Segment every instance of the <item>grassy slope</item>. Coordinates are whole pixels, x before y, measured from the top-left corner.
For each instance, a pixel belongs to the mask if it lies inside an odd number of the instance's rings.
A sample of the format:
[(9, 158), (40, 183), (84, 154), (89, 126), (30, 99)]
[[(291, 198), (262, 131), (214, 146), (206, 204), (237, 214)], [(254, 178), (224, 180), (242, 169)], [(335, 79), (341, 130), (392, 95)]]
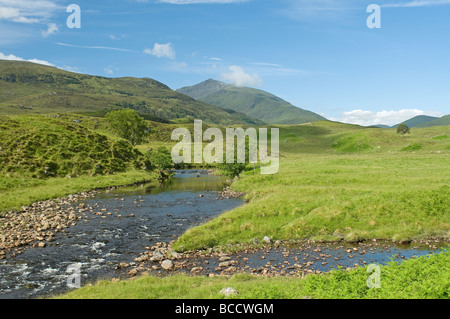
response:
[(230, 277), (217, 277), (213, 278), (184, 276), (180, 275), (163, 278), (144, 276), (128, 281), (113, 283), (109, 281), (102, 281), (94, 286), (90, 285), (56, 298), (85, 299), (127, 299), (131, 298), (152, 299), (164, 298), (169, 299), (219, 299), (224, 297), (219, 294), (220, 289), (230, 286), (239, 291), (239, 295), (234, 298), (251, 299), (291, 299), (314, 298), (373, 299), (377, 298), (402, 299), (410, 298), (419, 299), (429, 298), (440, 299), (448, 299), (450, 292), (450, 284), (448, 280), (450, 273), (450, 255), (448, 252), (410, 260), (400, 264), (392, 263), (381, 268), (381, 288), (369, 289), (366, 282), (369, 275), (366, 266), (349, 271), (341, 270), (322, 275), (310, 275), (304, 279), (283, 277), (267, 278), (241, 274)]
[[(274, 175), (263, 175), (247, 172), (240, 180), (233, 184), (233, 189), (246, 192), (250, 203), (224, 214), (208, 223), (189, 230), (177, 240), (175, 248), (194, 249), (241, 242), (248, 243), (254, 239), (269, 236), (279, 240), (311, 238), (322, 240), (354, 240), (376, 238), (399, 240), (404, 239), (416, 239), (434, 236), (449, 237), (450, 178), (449, 161), (450, 139), (435, 139), (448, 133), (450, 127), (439, 127), (424, 129), (413, 129), (410, 136), (403, 137), (395, 133), (395, 129), (388, 130), (353, 126), (326, 122), (320, 122), (313, 125), (290, 126), (281, 129), (281, 156), (279, 173)], [(409, 151), (411, 144), (420, 146), (419, 151)]]
[(298, 108), (278, 97), (264, 91), (246, 87), (225, 86), (220, 82), (209, 80), (192, 87), (181, 88), (177, 91), (199, 99), (201, 101), (224, 108), (229, 108), (239, 112), (242, 112), (267, 123), (288, 124), (299, 124), (308, 122), (324, 120), (322, 116), (312, 112)]
[[(83, 117), (68, 114), (47, 117), (42, 115), (6, 117), (0, 115), (0, 212), (12, 209), (18, 209), (33, 202), (62, 196), (82, 191), (110, 186), (131, 184), (139, 181), (152, 180), (156, 179), (156, 174), (143, 170), (147, 160), (138, 150), (133, 148), (130, 144), (114, 135), (109, 128), (107, 122), (100, 118)], [(157, 127), (156, 123), (148, 123), (152, 126)], [(154, 139), (159, 131), (154, 131)], [(82, 122), (75, 124), (74, 119)], [(73, 178), (66, 178), (68, 174)]]
[[(329, 122), (319, 122), (312, 125), (285, 126), (281, 128), (281, 165), (279, 174), (270, 176), (247, 174), (233, 186), (247, 192), (250, 203), (188, 232), (180, 238), (178, 245), (193, 248), (237, 242), (246, 242), (255, 237), (271, 235), (277, 239), (313, 237), (321, 239), (337, 239), (343, 237), (349, 240), (361, 238), (384, 237), (398, 239), (431, 236), (448, 236), (449, 179), (448, 160), (450, 139), (441, 137), (449, 135), (450, 127), (437, 127), (412, 130), (412, 134), (404, 137), (397, 135), (394, 130), (371, 129)], [(241, 291), (241, 298), (300, 298), (304, 296), (334, 298), (344, 297), (361, 298), (433, 298), (448, 297), (448, 286), (440, 284), (448, 281), (448, 253), (427, 260), (411, 261), (401, 265), (383, 269), (387, 289), (369, 291), (364, 284), (367, 276), (363, 268), (348, 272), (341, 272), (331, 275), (309, 277), (305, 280), (255, 278), (243, 275), (232, 278), (203, 278), (179, 277), (162, 279), (147, 277), (115, 284), (104, 282), (94, 287), (86, 287), (66, 296), (73, 298), (217, 298), (219, 289), (231, 285)], [(5, 207), (24, 205), (35, 201), (99, 187), (127, 184), (155, 177), (142, 171), (128, 170), (120, 174), (90, 177), (85, 175), (72, 179), (60, 178), (36, 179), (21, 177), (2, 179), (2, 187), (0, 202)], [(117, 140), (103, 120), (68, 115), (56, 120), (44, 118), (50, 129), (60, 121), (72, 125), (74, 117), (83, 121), (77, 125), (87, 130), (105, 135), (110, 140)], [(143, 151), (147, 146), (163, 145), (169, 140), (170, 132), (176, 125), (153, 123), (152, 139), (140, 147)], [(16, 122), (42, 128), (39, 118), (15, 117)], [(420, 151), (407, 151), (409, 145), (420, 145)]]
[[(130, 164), (136, 168), (141, 168), (146, 165), (144, 157), (127, 142), (123, 140), (113, 140), (86, 127), (87, 123), (77, 123), (70, 121), (70, 117), (21, 116), (12, 118), (0, 115), (0, 160), (2, 164), (0, 168), (1, 173), (8, 177), (22, 176), (36, 178), (44, 178), (48, 176), (64, 176), (68, 175), (75, 176), (86, 174), (104, 174), (125, 171)], [(93, 121), (99, 124), (99, 120), (84, 118), (80, 121)]]
[(0, 61), (0, 113), (8, 115), (65, 112), (97, 112), (125, 107), (130, 107), (140, 112), (150, 114), (156, 118), (161, 118), (167, 120), (185, 118), (189, 116), (200, 119), (210, 123), (231, 124), (261, 124), (261, 122), (251, 118), (244, 114), (233, 111), (226, 111), (215, 106), (196, 101), (189, 97), (174, 91), (160, 82), (147, 78), (108, 78), (74, 73), (55, 68), (27, 62), (7, 61)]
[(440, 118), (427, 122), (417, 125), (417, 127), (424, 127), (441, 126), (446, 126), (450, 125), (450, 115), (447, 115)]
[[(331, 239), (345, 238), (351, 240), (359, 238), (386, 237), (397, 239), (435, 235), (448, 237), (449, 163), (449, 140), (441, 137), (449, 133), (450, 127), (440, 127), (412, 130), (412, 134), (405, 137), (398, 136), (393, 129), (386, 130), (325, 122), (312, 125), (289, 126), (281, 128), (281, 166), (279, 175), (267, 176), (247, 174), (234, 184), (234, 188), (246, 191), (251, 201), (243, 207), (235, 209), (204, 225), (194, 228), (181, 237), (177, 244), (192, 248), (197, 248), (234, 242), (246, 242), (252, 238), (273, 235), (277, 238), (312, 237)], [(310, 275), (306, 279), (281, 277), (269, 278), (241, 275), (211, 278), (184, 276), (161, 278), (143, 276), (132, 280), (115, 283), (103, 280), (94, 286), (87, 286), (60, 297), (65, 298), (223, 298), (218, 293), (222, 288), (230, 286), (240, 291), (238, 298), (250, 299), (293, 298), (448, 298), (450, 290), (448, 279), (450, 275), (449, 262), (450, 254), (446, 252), (438, 255), (409, 260), (400, 264), (392, 263), (381, 268), (381, 289), (368, 289), (366, 283), (369, 275), (364, 267), (348, 271), (343, 270), (321, 275)], [(404, 151), (411, 144), (423, 145), (421, 151)]]
[(420, 116), (416, 116), (408, 120), (393, 126), (395, 128), (399, 126), (401, 124), (405, 124), (410, 128), (417, 127), (424, 123), (429, 122), (440, 118), (436, 117), (435, 117), (423, 115), (418, 115)]

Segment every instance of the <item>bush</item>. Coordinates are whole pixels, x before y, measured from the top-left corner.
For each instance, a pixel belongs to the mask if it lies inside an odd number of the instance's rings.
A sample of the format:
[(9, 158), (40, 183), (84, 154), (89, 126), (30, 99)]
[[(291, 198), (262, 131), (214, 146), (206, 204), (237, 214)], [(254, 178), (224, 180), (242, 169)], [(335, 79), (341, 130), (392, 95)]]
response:
[(152, 166), (160, 171), (160, 173), (167, 171), (173, 168), (173, 164), (174, 165), (172, 160), (170, 151), (166, 148), (166, 147), (163, 146), (159, 147), (157, 151), (151, 151), (147, 152), (147, 156), (150, 160)]
[(397, 128), (397, 133), (404, 135), (404, 134), (409, 133), (410, 133), (410, 128), (405, 124), (404, 123), (400, 124)]
[(107, 119), (111, 126), (117, 133), (121, 137), (129, 141), (132, 145), (136, 145), (142, 142), (143, 139), (147, 133), (147, 123), (144, 118), (140, 117), (135, 110), (129, 109), (119, 109), (121, 110), (112, 111), (106, 114), (105, 118)]

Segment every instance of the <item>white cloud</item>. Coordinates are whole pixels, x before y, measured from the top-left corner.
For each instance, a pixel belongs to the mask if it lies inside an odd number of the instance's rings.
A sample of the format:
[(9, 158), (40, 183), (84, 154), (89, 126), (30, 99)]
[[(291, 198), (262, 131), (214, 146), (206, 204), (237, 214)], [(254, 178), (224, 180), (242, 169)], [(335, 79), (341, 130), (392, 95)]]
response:
[(75, 48), (92, 49), (112, 50), (114, 51), (133, 52), (134, 52), (133, 50), (120, 48), (113, 47), (99, 46), (92, 46), (76, 45), (58, 42), (57, 41), (56, 45), (71, 47)]
[(59, 4), (58, 6), (55, 1), (43, 0), (0, 0), (0, 20), (6, 20), (15, 22), (20, 23), (42, 23), (46, 20), (50, 18), (56, 11), (62, 8)]
[(407, 7), (420, 7), (433, 6), (446, 5), (450, 4), (450, 0), (417, 0), (415, 1), (404, 2), (398, 3), (391, 3), (383, 4), (382, 7), (390, 8)]
[(419, 115), (426, 115), (439, 117), (443, 115), (442, 113), (438, 112), (429, 111), (425, 111), (417, 109), (413, 109), (391, 110), (389, 111), (385, 110), (377, 112), (370, 111), (361, 109), (351, 111), (342, 113), (340, 117), (341, 118), (333, 119), (341, 122), (360, 125), (365, 126), (377, 125), (381, 124), (388, 125), (392, 126), (402, 122)]
[(48, 27), (47, 30), (41, 32), (41, 33), (43, 37), (47, 37), (55, 33), (60, 30), (59, 29), (58, 26), (54, 23), (50, 23), (46, 26)]
[(263, 82), (260, 77), (256, 74), (248, 74), (239, 66), (234, 65), (229, 67), (229, 73), (222, 73), (221, 77), (223, 81), (228, 82), (234, 85), (239, 87), (244, 86), (258, 86), (262, 85)]
[(108, 67), (103, 70), (109, 75), (113, 75), (114, 73), (112, 69)]
[(117, 35), (113, 34), (110, 34), (109, 37), (112, 40), (120, 40), (126, 37), (125, 36), (124, 34)]
[(155, 56), (159, 58), (165, 58), (174, 59), (176, 54), (172, 44), (169, 42), (170, 43), (163, 44), (155, 43), (153, 49), (145, 49), (144, 52), (146, 54)]
[[(303, 0), (299, 1), (289, 0), (289, 7), (278, 10), (281, 14), (294, 20), (307, 21), (312, 21), (317, 20), (322, 21), (333, 19), (339, 19), (346, 18), (355, 8), (355, 0)], [(359, 11), (361, 9), (356, 6)]]
[(179, 4), (222, 4), (237, 3), (249, 1), (250, 0), (159, 0), (160, 3)]
[(27, 60), (23, 58), (19, 57), (16, 56), (12, 54), (6, 55), (1, 52), (0, 53), (0, 60), (20, 61), (24, 61), (36, 63), (49, 66), (54, 66), (54, 65), (47, 61), (36, 59), (31, 59)]
[(39, 20), (35, 18), (29, 18), (22, 15), (20, 10), (16, 8), (6, 7), (0, 7), (0, 20), (9, 20), (14, 22), (23, 23), (39, 23)]
[(272, 63), (260, 62), (248, 62), (248, 64), (259, 66), (272, 67), (278, 68), (282, 68), (284, 67), (279, 64)]

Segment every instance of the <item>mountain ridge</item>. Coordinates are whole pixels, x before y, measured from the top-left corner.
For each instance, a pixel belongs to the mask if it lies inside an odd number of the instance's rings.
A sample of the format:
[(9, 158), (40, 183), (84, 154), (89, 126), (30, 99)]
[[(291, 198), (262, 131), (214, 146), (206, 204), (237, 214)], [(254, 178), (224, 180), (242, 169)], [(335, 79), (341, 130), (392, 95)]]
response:
[(407, 120), (393, 126), (392, 127), (392, 128), (396, 128), (401, 124), (405, 124), (409, 127), (411, 128), (416, 127), (421, 124), (432, 121), (438, 119), (438, 117), (429, 116), (425, 115), (417, 115), (419, 116), (415, 116)]
[(246, 87), (238, 87), (218, 81), (212, 79), (208, 79), (195, 85), (181, 88), (176, 91), (187, 95), (195, 99), (223, 108), (227, 108), (244, 113), (254, 118), (256, 118), (269, 124), (300, 124), (323, 120), (327, 119), (313, 112), (299, 108), (270, 93), (258, 89)]
[(264, 122), (253, 118), (243, 113), (225, 109), (199, 101), (195, 100), (188, 96), (170, 89), (167, 85), (150, 78), (136, 78), (130, 77), (110, 78), (71, 72), (53, 67), (22, 61), (14, 61), (0, 60), (0, 114), (6, 115), (17, 114), (37, 114), (61, 112), (88, 113), (98, 112), (100, 113), (114, 109), (131, 108), (141, 113), (148, 114), (156, 119), (171, 120), (190, 118), (200, 119), (208, 123), (224, 125), (263, 125)]

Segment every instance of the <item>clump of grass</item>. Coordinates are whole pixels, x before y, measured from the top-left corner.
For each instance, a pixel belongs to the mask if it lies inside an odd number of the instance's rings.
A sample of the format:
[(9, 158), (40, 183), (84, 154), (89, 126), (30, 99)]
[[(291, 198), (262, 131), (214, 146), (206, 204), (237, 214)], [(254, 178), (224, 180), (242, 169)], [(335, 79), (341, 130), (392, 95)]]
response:
[(444, 140), (450, 138), (449, 136), (444, 134), (445, 135), (441, 135), (432, 137), (433, 140)]
[(342, 152), (351, 153), (355, 153), (365, 151), (371, 149), (372, 147), (368, 144), (367, 137), (362, 134), (353, 134), (355, 135), (345, 136), (340, 138), (332, 144), (333, 148), (334, 148)]
[(408, 152), (421, 150), (424, 147), (420, 144), (416, 143), (409, 145), (401, 149), (401, 151), (408, 151)]

